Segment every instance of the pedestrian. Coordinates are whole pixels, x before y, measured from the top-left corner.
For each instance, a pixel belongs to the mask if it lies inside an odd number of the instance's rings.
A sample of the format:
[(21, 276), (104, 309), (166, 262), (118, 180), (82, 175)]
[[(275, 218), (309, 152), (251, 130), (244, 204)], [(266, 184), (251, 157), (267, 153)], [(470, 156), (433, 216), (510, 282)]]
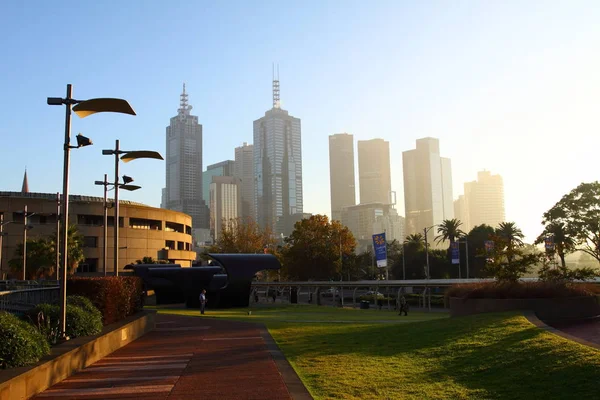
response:
[(408, 304), (404, 296), (401, 296), (399, 302), (399, 315), (402, 315), (402, 312), (404, 312), (404, 315), (407, 316), (408, 308)]
[(205, 307), (207, 302), (206, 295), (206, 291), (207, 290), (203, 289), (199, 297), (200, 302), (200, 306), (201, 314), (204, 314), (205, 312)]

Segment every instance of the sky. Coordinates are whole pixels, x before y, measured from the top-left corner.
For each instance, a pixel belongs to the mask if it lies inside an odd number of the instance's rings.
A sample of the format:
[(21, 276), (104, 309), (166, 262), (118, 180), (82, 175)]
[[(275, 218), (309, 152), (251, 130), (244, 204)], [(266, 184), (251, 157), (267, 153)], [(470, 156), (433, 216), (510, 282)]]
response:
[[(600, 1), (587, 1), (364, 1), (344, 0), (268, 1), (163, 1), (153, 0), (56, 2), (6, 0), (0, 8), (0, 135), (2, 146), (1, 191), (19, 191), (27, 168), (30, 191), (52, 193), (62, 191), (64, 108), (46, 105), (46, 97), (64, 97), (67, 83), (72, 83), (74, 98), (117, 97), (128, 99), (138, 115), (98, 114), (84, 119), (72, 118), (72, 137), (80, 132), (94, 141), (93, 146), (71, 151), (70, 193), (102, 197), (102, 188), (93, 182), (114, 174), (114, 158), (101, 155), (101, 150), (113, 148), (117, 138), (123, 150), (155, 150), (165, 153), (165, 128), (176, 114), (184, 81), (194, 113), (203, 125), (204, 166), (234, 157), (234, 148), (252, 140), (252, 123), (271, 107), (272, 62), (279, 64), (282, 107), (302, 120), (302, 139), (305, 212), (330, 214), (328, 135), (343, 132), (352, 133), (357, 141), (380, 138), (390, 141), (392, 189), (398, 193), (398, 211), (403, 216), (402, 152), (414, 148), (416, 138), (439, 137), (442, 156), (451, 158), (454, 198), (463, 193), (463, 182), (475, 180), (478, 171), (485, 169), (504, 177), (507, 220), (516, 222), (531, 242), (541, 231), (541, 215), (578, 184), (598, 180), (597, 157), (600, 140)], [(162, 161), (138, 160), (121, 166), (121, 173), (132, 176), (143, 189), (119, 197), (159, 207), (166, 169)]]

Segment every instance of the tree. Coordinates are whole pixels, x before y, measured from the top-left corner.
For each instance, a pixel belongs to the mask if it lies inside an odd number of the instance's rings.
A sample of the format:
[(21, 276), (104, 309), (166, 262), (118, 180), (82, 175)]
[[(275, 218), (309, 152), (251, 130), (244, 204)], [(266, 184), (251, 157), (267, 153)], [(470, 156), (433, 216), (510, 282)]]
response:
[(419, 233), (415, 234), (411, 234), (406, 237), (404, 242), (406, 246), (411, 246), (414, 250), (418, 250), (425, 247), (425, 240), (423, 235)]
[(496, 236), (502, 239), (502, 243), (508, 248), (522, 247), (525, 243), (521, 240), (524, 238), (524, 235), (514, 222), (501, 222), (495, 232)]
[(465, 235), (465, 233), (458, 228), (463, 224), (460, 220), (456, 219), (452, 219), (450, 220), (445, 220), (438, 226), (437, 231), (439, 235), (435, 238), (436, 242), (450, 241), (450, 243), (454, 242), (457, 239)]
[(338, 221), (329, 222), (328, 217), (324, 215), (315, 215), (297, 222), (291, 235), (284, 240), (286, 244), (282, 250), (282, 259), (290, 279), (295, 280), (319, 280), (339, 278), (343, 273), (343, 263), (344, 255), (348, 256), (354, 253), (356, 242), (350, 230)]
[(562, 267), (566, 267), (565, 256), (570, 253), (574, 252), (576, 249), (575, 240), (571, 236), (567, 230), (564, 222), (548, 222), (546, 225), (542, 233), (538, 237), (535, 242), (535, 244), (539, 244), (544, 243), (547, 237), (552, 237), (554, 246), (554, 250), (549, 250), (548, 252), (550, 256), (556, 254), (560, 257)]
[(251, 218), (237, 218), (224, 222), (218, 238), (215, 244), (211, 246), (209, 252), (216, 253), (245, 253), (249, 254), (258, 253), (263, 253), (265, 249), (273, 248), (276, 242), (269, 229), (263, 229)]
[[(56, 275), (56, 234), (49, 237), (32, 239), (27, 241), (27, 277), (42, 278), (52, 277)], [(79, 265), (85, 258), (83, 251), (83, 236), (78, 231), (76, 225), (70, 225), (68, 230), (67, 267), (68, 274), (73, 274)], [(23, 257), (23, 245), (19, 244), (15, 251), (15, 258), (9, 261), (9, 266), (16, 275), (22, 274)]]
[(516, 282), (525, 274), (531, 271), (534, 265), (540, 261), (542, 253), (529, 253), (523, 250), (521, 246), (512, 245), (506, 236), (500, 236), (496, 234), (491, 237), (494, 242), (494, 248), (488, 253), (487, 264), (486, 268), (497, 280), (507, 282)]
[(553, 224), (562, 224), (566, 235), (572, 239), (574, 243), (574, 250), (581, 251), (593, 257), (600, 263), (600, 183), (596, 181), (589, 183), (583, 183), (564, 196), (550, 209), (543, 214), (542, 224), (546, 225)]

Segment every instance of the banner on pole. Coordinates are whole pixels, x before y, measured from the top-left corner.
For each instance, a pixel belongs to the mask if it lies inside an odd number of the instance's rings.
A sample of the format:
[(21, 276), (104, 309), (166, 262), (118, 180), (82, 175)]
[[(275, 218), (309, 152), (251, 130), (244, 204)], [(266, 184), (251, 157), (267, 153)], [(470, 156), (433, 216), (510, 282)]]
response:
[(459, 242), (452, 242), (450, 243), (451, 253), (451, 258), (452, 264), (459, 264), (460, 262), (460, 255)]
[(545, 249), (549, 251), (553, 251), (555, 247), (554, 241), (554, 237), (552, 236), (545, 238)]
[(372, 236), (373, 240), (374, 253), (378, 267), (387, 267), (387, 248), (386, 243), (385, 232), (380, 234), (376, 234)]
[(485, 241), (485, 249), (488, 254), (494, 250), (494, 241), (488, 240), (489, 241)]

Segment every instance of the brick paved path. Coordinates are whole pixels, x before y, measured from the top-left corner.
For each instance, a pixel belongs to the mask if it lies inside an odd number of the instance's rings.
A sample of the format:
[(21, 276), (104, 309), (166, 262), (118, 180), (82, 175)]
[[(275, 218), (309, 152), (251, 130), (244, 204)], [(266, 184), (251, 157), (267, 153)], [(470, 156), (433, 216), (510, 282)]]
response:
[(310, 397), (287, 362), (282, 366), (281, 356), (264, 329), (255, 325), (207, 318), (158, 315), (156, 329), (35, 397), (35, 399), (125, 399), (136, 398), (169, 400), (190, 399), (285, 399)]

